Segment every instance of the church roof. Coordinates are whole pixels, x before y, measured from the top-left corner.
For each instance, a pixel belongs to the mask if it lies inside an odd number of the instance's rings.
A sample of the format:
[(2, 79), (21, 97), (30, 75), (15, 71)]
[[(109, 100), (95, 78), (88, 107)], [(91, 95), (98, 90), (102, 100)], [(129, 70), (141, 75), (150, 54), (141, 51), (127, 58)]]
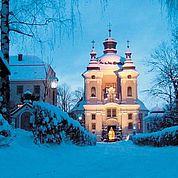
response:
[(99, 61), (99, 62), (104, 64), (109, 63), (113, 63), (111, 64), (117, 63), (117, 64), (121, 62), (121, 57), (118, 55), (114, 53), (108, 53), (104, 54), (96, 59), (100, 60)]

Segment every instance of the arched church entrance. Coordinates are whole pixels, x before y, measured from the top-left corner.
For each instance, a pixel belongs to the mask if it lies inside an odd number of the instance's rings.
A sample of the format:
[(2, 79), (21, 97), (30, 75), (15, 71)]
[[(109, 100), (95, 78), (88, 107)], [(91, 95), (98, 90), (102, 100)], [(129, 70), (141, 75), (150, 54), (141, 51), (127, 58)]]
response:
[(115, 125), (113, 126), (108, 126), (108, 137), (109, 141), (115, 141), (116, 137), (115, 130), (116, 132), (116, 126)]
[(20, 128), (26, 130), (31, 130), (30, 123), (30, 117), (34, 114), (28, 111), (25, 112), (23, 112), (20, 117)]
[(102, 136), (104, 141), (108, 141), (110, 142), (117, 141), (122, 139), (122, 131), (120, 127), (119, 122), (115, 119), (110, 119), (106, 120), (106, 121), (103, 126)]

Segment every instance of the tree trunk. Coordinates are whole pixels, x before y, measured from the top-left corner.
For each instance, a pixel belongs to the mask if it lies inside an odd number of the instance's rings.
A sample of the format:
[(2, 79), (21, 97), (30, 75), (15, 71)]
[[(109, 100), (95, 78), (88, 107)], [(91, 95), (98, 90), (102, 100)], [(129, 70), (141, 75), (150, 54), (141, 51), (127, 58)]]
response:
[(9, 0), (2, 0), (2, 4), (1, 17), (1, 50), (4, 56), (4, 59), (8, 61), (9, 63)]
[[(1, 13), (1, 50), (3, 54), (5, 60), (9, 63), (9, 0), (2, 0), (1, 8), (2, 6)], [(3, 114), (4, 118), (10, 121), (10, 102), (9, 104), (10, 98), (10, 91), (9, 82), (9, 78), (8, 74), (6, 75), (4, 75), (1, 79), (3, 80), (1, 81), (2, 85), (0, 87), (0, 94), (1, 94), (3, 98), (2, 107), (1, 105), (1, 110), (0, 112)]]

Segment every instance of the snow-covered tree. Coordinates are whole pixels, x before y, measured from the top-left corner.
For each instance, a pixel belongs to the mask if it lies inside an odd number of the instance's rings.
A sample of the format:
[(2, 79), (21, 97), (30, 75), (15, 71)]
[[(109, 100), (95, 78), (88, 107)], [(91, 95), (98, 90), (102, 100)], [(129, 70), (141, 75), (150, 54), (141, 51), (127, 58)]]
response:
[(34, 138), (34, 142), (39, 144), (50, 143), (60, 144), (61, 142), (70, 143), (78, 145), (95, 145), (96, 143), (96, 137), (83, 128), (78, 121), (76, 121), (69, 117), (69, 115), (61, 110), (61, 109), (55, 106), (46, 103), (40, 102), (34, 102), (33, 106), (35, 111), (34, 116), (31, 116), (30, 121), (35, 139)]
[(5, 145), (6, 145), (10, 144), (13, 139), (12, 137), (13, 135), (12, 128), (9, 124), (3, 117), (0, 113), (0, 146)]

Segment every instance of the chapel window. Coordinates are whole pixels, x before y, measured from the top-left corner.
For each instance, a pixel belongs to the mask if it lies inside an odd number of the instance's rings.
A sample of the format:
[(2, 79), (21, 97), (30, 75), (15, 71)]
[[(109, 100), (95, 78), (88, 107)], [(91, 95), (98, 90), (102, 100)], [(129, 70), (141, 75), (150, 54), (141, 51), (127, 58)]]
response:
[(91, 89), (91, 97), (96, 97), (96, 89), (97, 88), (93, 87)]
[(127, 89), (127, 96), (131, 97), (132, 95), (132, 89), (133, 88), (129, 87)]

